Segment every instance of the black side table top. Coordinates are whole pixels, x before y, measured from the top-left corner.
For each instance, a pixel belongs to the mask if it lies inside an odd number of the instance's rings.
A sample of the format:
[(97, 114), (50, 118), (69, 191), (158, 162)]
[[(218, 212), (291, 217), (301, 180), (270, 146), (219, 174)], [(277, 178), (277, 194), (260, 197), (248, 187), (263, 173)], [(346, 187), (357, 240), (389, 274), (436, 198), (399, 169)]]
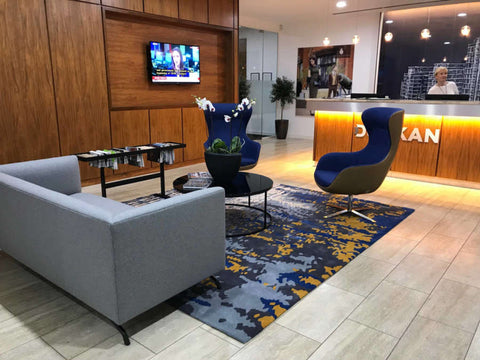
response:
[[(273, 187), (273, 180), (265, 176), (259, 174), (243, 172), (239, 172), (230, 184), (220, 184), (212, 183), (210, 187), (215, 186), (220, 186), (224, 188), (226, 197), (237, 197), (254, 195), (263, 193), (269, 190)], [(185, 175), (174, 180), (173, 187), (178, 191), (183, 193), (191, 191), (183, 190), (183, 185), (188, 179), (189, 176)]]

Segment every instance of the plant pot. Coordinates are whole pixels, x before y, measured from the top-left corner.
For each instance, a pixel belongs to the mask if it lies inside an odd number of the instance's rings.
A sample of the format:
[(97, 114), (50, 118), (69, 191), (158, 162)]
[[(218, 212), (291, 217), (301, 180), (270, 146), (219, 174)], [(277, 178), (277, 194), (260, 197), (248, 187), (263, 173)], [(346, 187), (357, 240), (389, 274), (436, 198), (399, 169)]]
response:
[(225, 154), (219, 153), (205, 152), (204, 155), (207, 168), (214, 180), (214, 183), (219, 184), (227, 184), (232, 182), (233, 178), (238, 174), (241, 162), (241, 153)]
[(288, 126), (289, 120), (277, 120), (279, 119), (275, 120), (275, 127), (276, 135), (277, 139), (285, 139), (287, 135), (288, 130)]

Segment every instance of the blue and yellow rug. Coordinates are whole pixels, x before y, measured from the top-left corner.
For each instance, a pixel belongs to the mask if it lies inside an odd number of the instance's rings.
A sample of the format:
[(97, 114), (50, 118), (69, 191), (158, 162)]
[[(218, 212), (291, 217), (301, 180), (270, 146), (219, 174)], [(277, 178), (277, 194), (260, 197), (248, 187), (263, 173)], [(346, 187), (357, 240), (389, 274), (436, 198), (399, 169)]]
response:
[[(226, 269), (215, 275), (221, 284), (221, 289), (217, 289), (214, 283), (208, 279), (173, 298), (168, 302), (184, 312), (242, 342), (246, 342), (255, 336), (284, 312), (370, 246), (414, 211), (411, 209), (386, 205), (370, 201), (355, 201), (354, 206), (367, 208), (361, 212), (376, 220), (375, 224), (352, 215), (340, 216), (323, 220), (324, 215), (338, 210), (326, 206), (326, 202), (341, 204), (347, 199), (342, 196), (334, 196), (320, 192), (286, 185), (278, 185), (268, 192), (268, 211), (272, 216), (272, 224), (266, 229), (256, 234), (226, 239)], [(252, 212), (244, 208), (227, 208), (227, 222), (233, 231), (259, 225), (263, 218), (258, 212)], [(252, 198), (252, 204), (263, 208), (263, 194)]]

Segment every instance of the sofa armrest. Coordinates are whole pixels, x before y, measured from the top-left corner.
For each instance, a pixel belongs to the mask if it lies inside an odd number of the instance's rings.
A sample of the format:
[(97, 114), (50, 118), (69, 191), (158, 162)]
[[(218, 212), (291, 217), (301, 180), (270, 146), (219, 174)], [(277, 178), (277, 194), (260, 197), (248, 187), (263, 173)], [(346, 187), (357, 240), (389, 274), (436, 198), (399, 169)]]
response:
[(42, 187), (68, 195), (75, 193), (81, 192), (81, 184), (78, 160), (76, 156), (71, 155), (37, 160), (14, 163), (10, 164), (0, 165), (0, 172), (33, 183)]
[(123, 322), (180, 292), (223, 269), (225, 265), (225, 206), (224, 189), (216, 187), (193, 192), (126, 211), (114, 219), (112, 229), (119, 312), (119, 320)]

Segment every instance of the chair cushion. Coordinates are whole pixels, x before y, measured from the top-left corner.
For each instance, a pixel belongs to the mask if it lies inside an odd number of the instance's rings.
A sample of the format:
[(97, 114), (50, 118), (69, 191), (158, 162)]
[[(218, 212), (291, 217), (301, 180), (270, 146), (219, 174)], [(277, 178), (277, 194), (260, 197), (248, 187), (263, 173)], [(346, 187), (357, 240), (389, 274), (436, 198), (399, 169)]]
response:
[(314, 176), (316, 182), (319, 186), (328, 187), (334, 180), (338, 174), (340, 172), (334, 171), (322, 170), (319, 170), (315, 171)]

